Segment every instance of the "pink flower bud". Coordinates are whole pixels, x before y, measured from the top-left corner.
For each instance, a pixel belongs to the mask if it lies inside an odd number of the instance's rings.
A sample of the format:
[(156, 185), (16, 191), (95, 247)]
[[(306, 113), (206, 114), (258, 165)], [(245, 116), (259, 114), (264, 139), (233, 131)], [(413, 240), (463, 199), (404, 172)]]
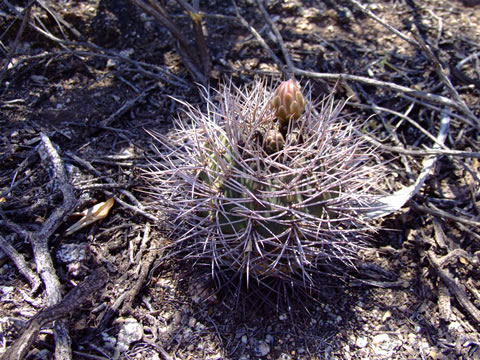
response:
[(292, 120), (298, 119), (304, 111), (305, 107), (305, 101), (298, 87), (293, 80), (290, 79), (281, 83), (276, 90), (273, 98), (271, 101), (271, 105), (276, 117), (282, 126), (286, 126)]

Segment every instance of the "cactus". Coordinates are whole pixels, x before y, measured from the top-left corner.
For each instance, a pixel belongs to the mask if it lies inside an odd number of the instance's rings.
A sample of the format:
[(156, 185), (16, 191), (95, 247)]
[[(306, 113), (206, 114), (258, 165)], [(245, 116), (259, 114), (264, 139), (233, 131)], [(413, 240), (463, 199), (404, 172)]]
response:
[(181, 242), (187, 242), (189, 257), (207, 259), (214, 274), (236, 274), (250, 282), (265, 284), (272, 278), (292, 283), (313, 284), (312, 273), (319, 271), (333, 272), (354, 267), (360, 249), (366, 245), (366, 236), (373, 227), (362, 215), (362, 208), (375, 195), (375, 185), (382, 174), (382, 167), (367, 165), (374, 163), (374, 154), (356, 134), (356, 123), (343, 120), (341, 116), (342, 104), (335, 105), (332, 96), (319, 103), (312, 104), (310, 91), (304, 97), (293, 79), (280, 84), (274, 93), (264, 81), (257, 81), (250, 87), (240, 89), (231, 84), (224, 86), (215, 100), (205, 93), (206, 108), (203, 112), (184, 102), (186, 118), (177, 122), (174, 131), (166, 135), (152, 133), (161, 145), (158, 151), (160, 158), (148, 174), (157, 207), (165, 209)]

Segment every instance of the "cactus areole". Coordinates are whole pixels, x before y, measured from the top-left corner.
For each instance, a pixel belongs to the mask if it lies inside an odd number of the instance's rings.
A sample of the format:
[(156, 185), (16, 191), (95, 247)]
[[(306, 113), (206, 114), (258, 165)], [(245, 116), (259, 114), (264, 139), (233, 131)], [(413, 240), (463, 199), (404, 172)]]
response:
[(381, 167), (375, 165), (373, 152), (355, 135), (355, 123), (341, 118), (342, 104), (335, 105), (331, 96), (318, 103), (312, 103), (309, 91), (304, 96), (294, 80), (283, 81), (273, 90), (263, 81), (257, 80), (251, 86), (240, 89), (229, 83), (213, 97), (205, 93), (206, 109), (202, 111), (185, 102), (185, 116), (177, 122), (174, 130), (166, 135), (152, 133), (160, 144), (157, 148), (160, 158), (147, 173), (155, 199), (155, 207), (165, 211), (178, 240), (184, 242), (190, 257), (208, 261), (214, 274), (240, 274), (250, 282), (262, 283), (268, 278), (276, 278), (290, 282), (312, 283), (315, 272), (327, 272), (354, 266), (359, 250), (366, 246), (365, 236), (372, 228), (362, 214), (362, 208), (374, 194)]

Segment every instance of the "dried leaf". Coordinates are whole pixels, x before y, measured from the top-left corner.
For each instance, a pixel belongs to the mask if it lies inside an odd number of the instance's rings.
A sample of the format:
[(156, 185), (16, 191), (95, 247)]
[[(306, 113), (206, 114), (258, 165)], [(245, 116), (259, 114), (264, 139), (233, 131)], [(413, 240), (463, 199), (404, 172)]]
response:
[[(423, 168), (416, 180), (415, 183), (407, 187), (404, 187), (391, 195), (380, 198), (373, 203), (369, 204), (369, 208), (365, 212), (367, 217), (374, 218), (379, 218), (390, 214), (398, 210), (402, 207), (412, 198), (416, 195), (424, 183), (434, 167), (434, 166), (439, 156), (433, 155), (426, 158), (423, 163)], [(439, 132), (437, 136), (437, 143), (444, 144), (447, 135), (450, 122), (450, 118), (446, 114), (442, 114)], [(439, 147), (436, 143), (433, 147), (434, 149)]]
[(111, 198), (106, 201), (95, 205), (91, 208), (87, 209), (80, 213), (83, 217), (78, 221), (67, 229), (65, 236), (70, 235), (86, 226), (103, 219), (107, 216), (114, 203), (114, 199)]

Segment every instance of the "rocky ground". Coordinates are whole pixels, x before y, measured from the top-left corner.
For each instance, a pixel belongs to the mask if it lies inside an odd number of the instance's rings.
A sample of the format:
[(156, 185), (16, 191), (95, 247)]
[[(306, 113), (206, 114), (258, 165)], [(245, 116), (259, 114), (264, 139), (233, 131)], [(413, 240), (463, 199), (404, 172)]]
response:
[[(0, 99), (0, 355), (2, 359), (365, 359), (480, 359), (480, 162), (480, 0), (411, 0), (371, 1), (272, 0), (202, 1), (197, 9), (187, 1), (153, 1), (100, 0), (24, 1), (0, 3), (1, 88)], [(363, 130), (387, 162), (390, 172), (385, 191), (390, 192), (415, 183), (427, 161), (437, 160), (417, 193), (400, 209), (382, 219), (382, 230), (374, 237), (375, 256), (367, 259), (355, 280), (323, 287), (313, 300), (290, 299), (290, 306), (269, 307), (253, 301), (238, 304), (226, 291), (218, 291), (207, 270), (182, 260), (182, 254), (168, 246), (176, 241), (166, 231), (161, 209), (153, 205), (142, 174), (155, 154), (147, 129), (167, 133), (184, 106), (172, 98), (202, 106), (199, 83), (216, 89), (227, 80), (239, 86), (251, 84), (256, 77), (277, 80), (293, 75), (302, 86), (310, 86), (316, 99), (334, 92), (338, 101), (349, 99), (343, 113), (365, 123)], [(441, 121), (450, 121), (444, 144), (437, 137)], [(68, 227), (88, 218), (96, 221), (74, 232)], [(80, 214), (98, 204), (93, 215)]]

